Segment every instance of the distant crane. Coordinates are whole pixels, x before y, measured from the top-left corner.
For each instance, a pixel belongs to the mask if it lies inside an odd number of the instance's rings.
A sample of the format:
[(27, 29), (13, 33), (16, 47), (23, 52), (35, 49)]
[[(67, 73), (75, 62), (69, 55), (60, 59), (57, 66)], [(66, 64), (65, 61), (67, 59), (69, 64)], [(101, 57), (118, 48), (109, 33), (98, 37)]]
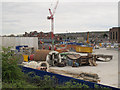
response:
[(53, 41), (54, 37), (54, 15), (59, 1), (57, 1), (53, 11), (53, 14), (50, 8), (49, 9), (50, 16), (47, 16), (47, 19), (50, 20), (51, 18), (51, 33), (52, 35), (51, 34), (52, 38), (51, 36), (52, 40), (52, 50), (54, 47), (53, 48), (54, 43), (54, 39)]
[(89, 45), (89, 32), (87, 32), (87, 41), (86, 41)]

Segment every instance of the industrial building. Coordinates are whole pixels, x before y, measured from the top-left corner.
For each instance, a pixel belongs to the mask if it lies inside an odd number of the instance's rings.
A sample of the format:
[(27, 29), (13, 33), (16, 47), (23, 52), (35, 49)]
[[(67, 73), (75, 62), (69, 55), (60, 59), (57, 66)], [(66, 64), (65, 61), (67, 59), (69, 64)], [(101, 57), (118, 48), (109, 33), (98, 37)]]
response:
[(35, 50), (39, 49), (38, 48), (38, 37), (0, 37), (1, 45), (0, 46), (4, 46), (5, 48), (10, 47), (12, 47), (14, 49), (17, 47), (15, 46), (26, 45), (30, 47), (34, 47)]
[[(65, 33), (55, 34), (58, 35), (61, 40), (69, 39), (70, 40), (77, 41), (75, 42), (83, 41), (87, 40), (87, 32), (78, 32), (74, 33)], [(109, 38), (109, 32), (107, 31), (95, 31), (97, 32), (93, 31), (95, 32), (89, 32), (89, 39), (91, 43), (91, 41), (100, 42), (108, 42), (109, 41), (108, 36)]]
[(110, 28), (109, 33), (109, 39), (111, 43), (120, 43), (120, 27), (112, 27), (114, 28)]
[[(51, 33), (53, 32), (49, 32), (47, 33), (34, 31), (29, 33), (25, 32), (25, 34), (23, 34), (23, 37), (38, 37), (38, 43), (40, 43), (40, 41), (47, 43), (52, 43), (51, 37), (52, 39), (52, 34)], [(55, 41), (59, 41), (59, 36), (58, 35), (54, 35), (54, 39)]]
[[(54, 38), (55, 42), (57, 41), (58, 42), (62, 41), (69, 40), (77, 42), (84, 41), (87, 39), (87, 32), (77, 32), (75, 33), (62, 33), (54, 34)], [(51, 32), (50, 32), (47, 33), (34, 31), (29, 33), (25, 32), (25, 34), (23, 34), (23, 37), (38, 37), (39, 42), (40, 40), (47, 43), (51, 43), (52, 42), (51, 37), (52, 37), (51, 34), (52, 36)], [(109, 41), (108, 36), (109, 36), (109, 32), (107, 31), (102, 32), (104, 31), (97, 31), (95, 32), (89, 32), (89, 40), (91, 41), (100, 42), (104, 42)]]

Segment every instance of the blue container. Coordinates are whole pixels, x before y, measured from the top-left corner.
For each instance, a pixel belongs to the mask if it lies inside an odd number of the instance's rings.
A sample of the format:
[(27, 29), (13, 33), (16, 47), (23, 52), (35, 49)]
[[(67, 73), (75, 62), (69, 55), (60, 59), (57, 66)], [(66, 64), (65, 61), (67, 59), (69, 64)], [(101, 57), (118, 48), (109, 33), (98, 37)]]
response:
[(20, 52), (20, 48), (23, 47), (28, 47), (28, 45), (18, 45), (20, 46), (16, 46), (16, 51), (17, 49), (19, 53)]
[(83, 43), (76, 43), (76, 45), (83, 45)]
[(17, 49), (19, 53), (20, 52), (20, 48), (24, 46), (16, 46), (16, 51)]
[(28, 45), (24, 45), (24, 47), (28, 47)]

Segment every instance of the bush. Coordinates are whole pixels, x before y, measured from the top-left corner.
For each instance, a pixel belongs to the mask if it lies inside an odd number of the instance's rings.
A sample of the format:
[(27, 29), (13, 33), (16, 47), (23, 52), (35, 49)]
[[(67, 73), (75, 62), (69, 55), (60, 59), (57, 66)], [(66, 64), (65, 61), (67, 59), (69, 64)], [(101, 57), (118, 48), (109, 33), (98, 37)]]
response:
[(57, 78), (54, 77), (56, 76), (51, 77), (47, 75), (46, 74), (43, 78), (39, 76), (36, 76), (34, 72), (30, 72), (27, 74), (27, 78), (26, 79), (30, 82), (28, 83), (33, 83), (31, 84), (35, 83), (33, 84), (37, 86), (40, 88), (89, 88), (89, 86), (84, 84), (78, 83), (72, 80), (68, 82), (67, 82), (63, 85), (59, 85), (58, 82)]
[(35, 75), (35, 73), (33, 72), (29, 72), (26, 76), (26, 78), (27, 82), (31, 83), (37, 86), (37, 87), (48, 88), (52, 88), (57, 86), (55, 85), (59, 85), (57, 84), (57, 80), (54, 76), (52, 77), (51, 77), (47, 75), (46, 74), (43, 78), (39, 76)]
[(21, 77), (22, 79), (23, 73), (17, 64), (17, 57), (13, 56), (13, 54), (14, 53), (10, 52), (10, 47), (6, 48), (3, 47), (2, 58), (2, 81), (5, 82), (14, 82), (14, 81), (19, 79), (20, 81)]
[(5, 48), (3, 46), (2, 50), (3, 50), (1, 54), (2, 58), (2, 88), (37, 88), (37, 86), (33, 85), (28, 82), (26, 82), (26, 77), (19, 66), (18, 67), (17, 62), (18, 58), (13, 55), (13, 52), (10, 51), (11, 47)]
[(15, 82), (9, 83), (8, 82), (6, 83), (3, 82), (2, 84), (3, 84), (2, 88), (36, 88), (38, 87), (29, 83), (24, 80), (16, 80)]
[(70, 80), (72, 81), (67, 82), (63, 85), (57, 86), (57, 88), (89, 88), (89, 86), (84, 84), (78, 83), (74, 81)]

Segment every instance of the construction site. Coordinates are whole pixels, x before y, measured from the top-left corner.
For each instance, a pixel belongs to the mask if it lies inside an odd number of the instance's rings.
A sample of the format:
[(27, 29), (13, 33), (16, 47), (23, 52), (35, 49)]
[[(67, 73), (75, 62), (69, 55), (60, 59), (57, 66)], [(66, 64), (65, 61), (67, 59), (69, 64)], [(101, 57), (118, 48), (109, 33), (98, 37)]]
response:
[[(16, 56), (18, 59), (18, 65), (22, 67), (24, 69), (29, 72), (32, 70), (41, 75), (50, 74), (50, 75), (54, 74), (54, 76), (59, 77), (57, 76), (62, 75), (61, 77), (64, 77), (63, 83), (66, 78), (71, 78), (79, 80), (84, 80), (82, 81), (78, 81), (81, 82), (85, 81), (85, 83), (90, 83), (87, 85), (93, 85), (97, 84), (99, 85), (103, 85), (103, 87), (108, 87), (113, 89), (115, 88), (119, 88), (120, 86), (118, 75), (119, 77), (120, 73), (118, 69), (118, 63), (119, 58), (118, 57), (120, 50), (120, 27), (115, 27), (111, 28), (108, 32), (104, 31), (101, 33), (96, 31), (95, 33), (90, 32), (90, 31), (82, 33), (76, 33), (54, 34), (54, 28), (55, 30), (54, 23), (54, 17), (59, 1), (57, 1), (55, 5), (53, 11), (50, 7), (48, 10), (50, 14), (51, 15), (47, 16), (47, 20), (50, 20), (50, 33), (46, 33), (48, 34), (42, 32), (38, 33), (36, 31), (34, 32), (29, 33), (25, 32), (26, 33), (22, 35), (24, 36), (1, 36), (0, 39), (2, 43), (1, 46), (5, 48), (11, 47), (10, 52), (14, 52), (12, 56)], [(60, 80), (60, 77), (59, 78), (58, 80)], [(62, 78), (61, 81), (62, 83)]]

